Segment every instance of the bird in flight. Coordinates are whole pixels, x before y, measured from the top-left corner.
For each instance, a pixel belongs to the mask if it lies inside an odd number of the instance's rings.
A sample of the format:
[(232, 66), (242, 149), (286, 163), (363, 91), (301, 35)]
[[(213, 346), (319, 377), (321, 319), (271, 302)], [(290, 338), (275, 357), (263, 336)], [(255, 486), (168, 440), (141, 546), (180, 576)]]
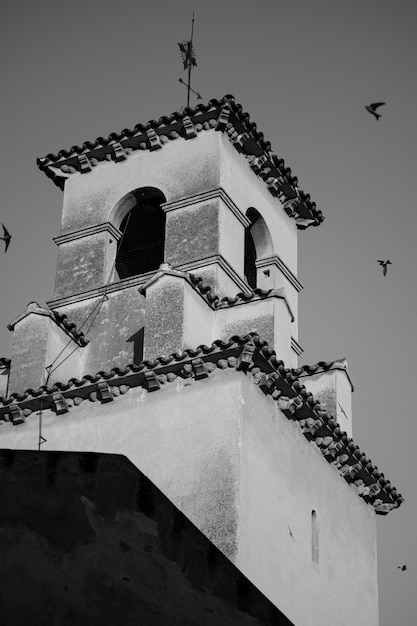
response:
[(383, 268), (383, 275), (386, 276), (387, 274), (387, 266), (388, 264), (392, 264), (390, 260), (382, 261), (384, 260), (378, 260), (378, 262)]
[(403, 566), (397, 566), (397, 569), (400, 569), (401, 571), (405, 571), (407, 570), (407, 566), (405, 565), (401, 565)]
[(386, 104), (383, 102), (376, 102), (378, 103), (373, 103), (369, 105), (366, 105), (365, 108), (369, 113), (375, 116), (376, 120), (378, 120), (380, 116), (382, 115), (378, 113), (377, 114), (376, 109)]
[(0, 240), (3, 240), (5, 243), (5, 252), (6, 252), (10, 243), (11, 237), (11, 236), (5, 227), (4, 224), (2, 224), (4, 235), (3, 237), (0, 237)]

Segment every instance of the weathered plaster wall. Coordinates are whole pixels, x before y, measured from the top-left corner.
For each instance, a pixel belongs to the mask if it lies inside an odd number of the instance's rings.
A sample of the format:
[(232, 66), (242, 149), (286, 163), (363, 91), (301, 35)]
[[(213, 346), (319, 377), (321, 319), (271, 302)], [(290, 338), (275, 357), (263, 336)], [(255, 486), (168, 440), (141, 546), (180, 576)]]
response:
[(150, 360), (182, 350), (189, 348), (195, 348), (202, 344), (210, 345), (213, 340), (213, 311), (201, 297), (189, 284), (184, 278), (173, 276), (168, 274), (161, 277), (146, 289), (146, 310), (144, 344), (144, 358)]
[(0, 490), (2, 505), (0, 509), (0, 577), (0, 623), (4, 626), (60, 626), (64, 625), (113, 626), (156, 626), (180, 624), (191, 626), (250, 626), (291, 626), (290, 622), (207, 540), (141, 472), (122, 456), (79, 453), (40, 452), (0, 450)]
[(44, 381), (46, 362), (46, 352), (51, 320), (45, 316), (36, 315), (30, 314), (19, 322), (14, 329), (12, 349), (12, 359), (9, 382), (10, 393), (17, 391), (22, 391), (28, 388), (32, 388), (37, 389)]
[(256, 301), (252, 303), (244, 304), (217, 310), (215, 314), (215, 319), (214, 334), (221, 339), (226, 341), (234, 335), (239, 335), (243, 336), (250, 332), (256, 332), (267, 342), (271, 349), (275, 349), (274, 344), (275, 339), (274, 334), (273, 303), (272, 299), (261, 301)]
[(345, 371), (338, 369), (332, 369), (325, 372), (322, 372), (308, 376), (303, 376), (302, 381), (308, 391), (312, 393), (320, 402), (324, 410), (335, 417), (342, 429), (352, 438), (352, 395), (353, 389), (350, 381)]
[(123, 196), (139, 187), (154, 187), (162, 191), (169, 203), (173, 201), (217, 188), (219, 184), (219, 170), (218, 145), (220, 133), (212, 132), (205, 132), (190, 140), (177, 139), (164, 145), (160, 150), (133, 153), (125, 162), (103, 164), (86, 174), (73, 175), (66, 183), (61, 233), (65, 233), (108, 221), (112, 221), (114, 208)]
[[(74, 350), (77, 346), (76, 342), (55, 323), (45, 309), (41, 309), (36, 303), (31, 303), (27, 306), (29, 311), (35, 305), (34, 309), (44, 313), (33, 312), (25, 315), (12, 326), (13, 330), (12, 363), (11, 374), (9, 382), (9, 393), (19, 392), (21, 393), (29, 388), (36, 389), (47, 382), (54, 380), (67, 380), (71, 377), (79, 376), (79, 359)], [(52, 364), (52, 368), (46, 369)]]
[(0, 367), (0, 396), (6, 397), (8, 393), (8, 387), (9, 381), (10, 369), (5, 367)]
[[(276, 605), (285, 607), (286, 614), (299, 626), (377, 626), (376, 546), (374, 512), (324, 459), (318, 449), (304, 438), (296, 425), (282, 415), (273, 401), (261, 393), (250, 377), (233, 370), (216, 370), (209, 378), (198, 381), (177, 379), (174, 383), (167, 383), (154, 394), (135, 388), (105, 405), (86, 401), (70, 409), (69, 413), (58, 416), (46, 410), (43, 417), (44, 449), (91, 450), (124, 454), (152, 480)], [(0, 428), (0, 439), (5, 448), (35, 449), (38, 438), (38, 420), (34, 413), (20, 427), (5, 423)], [(317, 511), (319, 532), (319, 563), (311, 563), (311, 511)]]
[[(295, 423), (284, 417), (270, 398), (260, 403), (255, 390), (248, 385), (242, 385), (242, 414), (239, 516), (239, 547), (236, 564), (270, 598), (299, 626), (335, 625), (342, 626), (378, 626), (378, 599), (375, 513), (338, 474), (336, 468), (328, 464), (313, 441), (308, 443)], [(317, 513), (318, 531), (318, 564), (312, 561), (312, 510)]]
[(175, 267), (179, 265), (215, 255), (219, 253), (219, 199), (181, 208), (167, 213), (166, 232), (165, 261)]
[[(243, 156), (239, 155), (222, 133), (213, 130), (201, 134), (190, 140), (179, 139), (169, 143), (159, 150), (138, 152), (123, 162), (102, 164), (89, 173), (70, 176), (65, 186), (61, 235), (109, 222), (118, 227), (117, 207), (121, 199), (135, 189), (142, 187), (154, 187), (162, 192), (168, 204), (223, 187), (244, 217), (249, 207), (256, 207), (264, 218), (272, 236), (274, 249), (295, 275), (297, 270), (297, 232), (295, 222), (286, 215), (278, 201), (271, 196), (264, 182), (256, 176)], [(175, 266), (192, 263), (220, 254), (228, 261), (235, 272), (243, 280), (243, 225), (221, 199), (206, 200), (167, 212), (165, 260)], [(103, 284), (117, 249), (112, 238), (100, 233), (60, 244), (58, 269), (55, 298)], [(215, 286), (223, 290), (229, 283), (233, 291), (227, 295), (235, 296), (236, 288), (230, 277)], [(90, 241), (95, 245), (94, 255), (89, 249)], [(291, 294), (292, 301), (297, 295)]]
[(90, 343), (85, 347), (79, 348), (76, 354), (79, 358), (79, 375), (94, 374), (101, 370), (109, 371), (113, 367), (123, 367), (132, 362), (140, 362), (142, 358), (143, 335), (146, 301), (145, 297), (139, 293), (137, 285), (118, 291), (108, 292), (107, 299), (101, 305), (97, 306), (103, 297), (91, 298), (57, 309), (60, 313), (65, 312), (70, 320), (76, 324), (86, 335)]
[[(60, 244), (58, 254), (57, 269), (55, 283), (54, 300), (90, 290), (106, 283), (106, 259), (109, 237), (108, 233), (102, 232)], [(116, 247), (113, 241), (112, 249), (115, 255)]]
[(230, 141), (222, 133), (218, 133), (221, 146), (220, 174), (221, 178), (221, 185), (244, 214), (250, 207), (254, 207), (260, 213), (268, 228), (273, 242), (274, 253), (279, 255), (296, 276), (297, 274), (297, 230), (295, 221), (286, 214), (277, 199), (273, 198), (264, 182), (252, 170), (247, 160), (237, 153)]
[[(60, 417), (49, 411), (43, 413), (43, 435), (48, 441), (42, 446), (43, 450), (72, 450), (123, 453), (139, 468), (232, 560), (237, 550), (237, 511), (239, 456), (240, 376), (223, 375), (193, 383), (193, 379), (167, 384), (156, 393), (149, 393), (139, 387), (120, 396), (113, 402), (102, 405), (85, 401)], [(20, 428), (0, 421), (0, 441), (3, 448), (36, 449), (38, 440), (38, 417), (34, 412)]]

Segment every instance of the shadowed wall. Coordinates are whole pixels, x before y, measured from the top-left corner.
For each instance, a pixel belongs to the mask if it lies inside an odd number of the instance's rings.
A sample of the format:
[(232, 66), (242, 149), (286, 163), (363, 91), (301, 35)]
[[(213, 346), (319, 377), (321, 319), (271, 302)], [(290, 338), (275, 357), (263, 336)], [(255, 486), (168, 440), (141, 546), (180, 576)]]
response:
[(156, 626), (180, 624), (214, 626), (262, 625), (291, 626), (291, 622), (258, 591), (204, 535), (124, 456), (105, 454), (0, 450), (0, 549), (1, 553), (0, 622), (2, 626), (50, 625), (127, 626), (131, 625)]

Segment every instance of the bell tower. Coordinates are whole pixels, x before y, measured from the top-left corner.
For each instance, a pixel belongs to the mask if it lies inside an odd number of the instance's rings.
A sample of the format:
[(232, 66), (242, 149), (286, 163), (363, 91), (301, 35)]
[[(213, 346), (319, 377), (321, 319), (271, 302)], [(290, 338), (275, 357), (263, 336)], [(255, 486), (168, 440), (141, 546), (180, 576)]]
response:
[[(302, 287), (297, 277), (297, 230), (320, 224), (323, 215), (301, 190), (290, 169), (270, 151), (270, 145), (231, 95), (219, 100), (123, 131), (38, 160), (39, 168), (64, 191), (61, 231), (55, 240), (59, 250), (54, 294), (47, 306), (60, 315), (64, 315), (84, 333), (88, 330), (88, 344), (60, 370), (60, 358), (49, 371), (49, 381), (69, 375), (78, 376), (103, 368), (122, 367), (129, 363), (228, 337), (235, 332), (262, 329), (265, 338), (289, 365), (295, 367), (301, 350), (298, 340), (298, 294)], [(39, 346), (37, 375), (33, 375), (33, 362), (17, 365), (20, 346), (26, 343), (24, 325), (12, 323), (16, 350), (10, 378), (10, 391), (19, 391), (30, 366), (32, 387), (43, 384), (51, 355), (46, 342)], [(180, 286), (189, 274), (202, 279), (200, 286), (218, 300), (212, 311), (204, 312), (208, 324), (196, 324)], [(234, 298), (243, 293), (238, 315), (225, 310), (223, 298)], [(165, 279), (155, 284), (155, 273), (165, 273)], [(71, 344), (63, 355), (76, 348)], [(172, 300), (174, 292), (177, 299), (175, 308)], [(162, 319), (169, 302), (168, 315)]]
[(3, 364), (9, 375), (8, 398), (0, 397), (3, 446), (8, 448), (83, 451), (126, 455), (296, 626), (374, 626), (378, 625), (375, 514), (384, 515), (401, 504), (403, 498), (352, 440), (351, 381), (346, 359), (298, 367), (298, 295), (302, 287), (297, 275), (297, 231), (320, 225), (324, 217), (236, 100), (229, 95), (144, 124), (37, 160), (40, 169), (63, 190), (63, 208), (54, 294), (45, 308), (34, 302), (8, 326), (14, 333), (12, 358)]

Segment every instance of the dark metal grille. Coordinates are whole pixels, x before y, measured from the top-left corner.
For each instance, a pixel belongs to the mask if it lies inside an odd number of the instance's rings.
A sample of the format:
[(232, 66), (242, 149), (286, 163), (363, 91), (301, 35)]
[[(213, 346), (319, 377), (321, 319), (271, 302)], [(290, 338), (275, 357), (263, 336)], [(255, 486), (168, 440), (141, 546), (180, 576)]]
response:
[(164, 258), (165, 222), (165, 215), (157, 202), (144, 201), (139, 203), (126, 215), (121, 224), (120, 229), (123, 235), (118, 246), (116, 261), (116, 269), (120, 279), (141, 274), (158, 269)]

